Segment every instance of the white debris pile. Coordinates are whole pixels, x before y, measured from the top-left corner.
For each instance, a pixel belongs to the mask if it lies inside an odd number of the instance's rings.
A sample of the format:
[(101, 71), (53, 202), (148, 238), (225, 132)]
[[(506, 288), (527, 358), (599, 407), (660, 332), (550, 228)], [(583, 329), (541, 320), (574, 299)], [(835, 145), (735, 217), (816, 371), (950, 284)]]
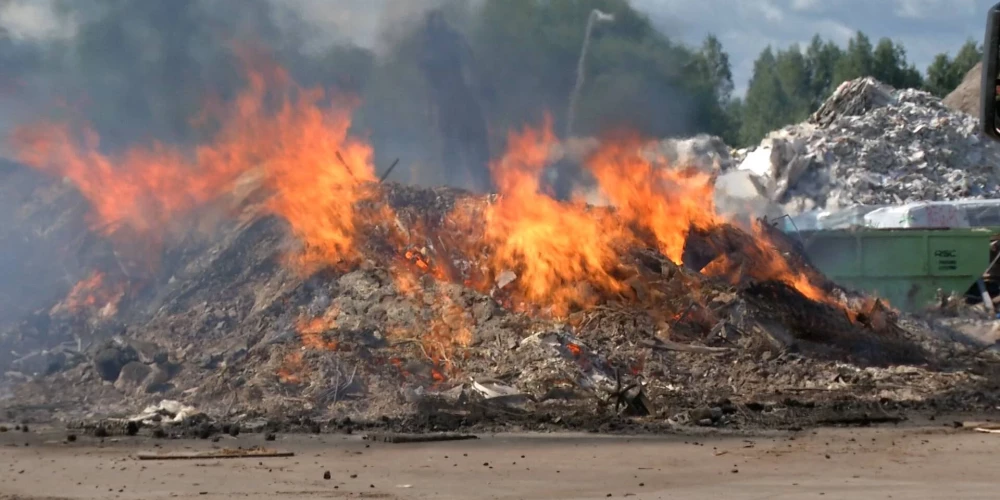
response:
[(843, 83), (808, 121), (772, 132), (756, 149), (733, 153), (742, 160), (737, 170), (748, 172), (759, 178), (769, 198), (781, 205), (785, 212), (793, 214), (820, 209), (832, 210), (858, 205), (896, 205), (910, 202), (1000, 197), (1000, 147), (979, 136), (977, 119), (965, 113), (949, 109), (936, 97), (923, 91), (894, 89), (869, 77)]
[(193, 417), (204, 415), (193, 407), (174, 400), (163, 400), (155, 405), (149, 405), (143, 411), (138, 414), (128, 418), (129, 421), (142, 422), (148, 425), (156, 423), (180, 423)]

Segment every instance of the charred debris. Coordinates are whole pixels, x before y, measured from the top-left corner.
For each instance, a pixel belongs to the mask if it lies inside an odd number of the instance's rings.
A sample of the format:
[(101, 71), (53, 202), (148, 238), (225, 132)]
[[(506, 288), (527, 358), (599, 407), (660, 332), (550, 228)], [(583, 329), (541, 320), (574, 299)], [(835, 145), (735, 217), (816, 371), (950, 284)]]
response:
[[(420, 188), (392, 183), (372, 165), (370, 146), (347, 136), (349, 112), (319, 113), (309, 93), (290, 91), (282, 114), (222, 120), (220, 136), (199, 150), (204, 164), (188, 165), (186, 155), (160, 150), (137, 150), (115, 160), (95, 151), (75, 151), (63, 128), (23, 128), (16, 137), (23, 164), (67, 182), (13, 182), (35, 171), (18, 166), (2, 170), (7, 240), (30, 242), (9, 267), (19, 283), (70, 280), (65, 292), (50, 298), (42, 285), (8, 297), (23, 302), (17, 320), (0, 325), (0, 399), (8, 420), (58, 420), (96, 435), (138, 434), (203, 436), (288, 430), (410, 432), (509, 429), (536, 430), (663, 431), (691, 426), (751, 429), (896, 422), (913, 416), (993, 409), (998, 395), (996, 354), (928, 320), (897, 313), (890, 304), (835, 286), (798, 251), (798, 242), (765, 218), (738, 224), (714, 212), (715, 176), (733, 166), (735, 156), (696, 153), (706, 165), (666, 153), (667, 161), (652, 161), (638, 153), (643, 142), (590, 143), (582, 161), (607, 204), (565, 202), (546, 196), (538, 186), (557, 143), (550, 125), (510, 135), (507, 152), (489, 166), (498, 194), (479, 195), (452, 188)], [(901, 101), (916, 114), (925, 97), (910, 93)], [(250, 88), (243, 103), (263, 98), (261, 89)], [(833, 123), (857, 123), (863, 118), (847, 114)], [(725, 146), (719, 141), (701, 138), (709, 151)]]
[[(106, 434), (113, 420), (200, 435), (208, 428), (327, 430), (390, 429), (398, 431), (477, 429), (667, 430), (680, 426), (793, 427), (845, 419), (903, 418), (909, 410), (931, 411), (988, 404), (981, 390), (991, 377), (964, 368), (987, 365), (980, 350), (936, 339), (917, 323), (901, 319), (886, 304), (845, 291), (826, 281), (794, 249), (796, 243), (764, 222), (756, 235), (727, 224), (691, 231), (680, 266), (649, 246), (628, 247), (612, 271), (626, 287), (612, 291), (584, 281), (572, 284), (580, 301), (559, 314), (524, 299), (515, 269), (484, 277), (457, 242), (476, 237), (450, 221), (456, 206), (480, 207), (495, 201), (453, 189), (422, 189), (385, 182), (369, 209), (385, 203), (395, 211), (392, 232), (377, 224), (365, 229), (362, 255), (348, 267), (326, 267), (305, 275), (282, 264), (287, 257), (287, 224), (269, 215), (228, 224), (211, 243), (166, 249), (164, 260), (173, 264), (142, 287), (114, 288), (128, 280), (112, 253), (105, 268), (53, 308), (32, 315), (2, 332), (3, 350), (20, 354), (5, 368), (5, 408), (11, 418), (58, 418)], [(809, 298), (789, 280), (754, 278), (754, 270), (770, 250), (787, 257), (788, 267), (815, 284), (824, 296)], [(187, 409), (138, 414), (137, 409), (163, 401), (181, 401)], [(389, 244), (395, 231), (421, 234), (402, 247)], [(705, 268), (716, 264), (726, 255), (727, 272), (713, 277)]]

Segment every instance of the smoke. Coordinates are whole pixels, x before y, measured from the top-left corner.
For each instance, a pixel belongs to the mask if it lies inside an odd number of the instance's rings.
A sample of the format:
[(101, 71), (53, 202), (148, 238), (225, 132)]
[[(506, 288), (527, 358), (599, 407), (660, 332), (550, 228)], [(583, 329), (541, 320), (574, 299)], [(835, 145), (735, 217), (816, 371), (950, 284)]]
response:
[[(0, 0), (0, 158), (14, 158), (7, 139), (16, 126), (51, 117), (86, 123), (101, 136), (101, 148), (111, 153), (137, 143), (191, 144), (199, 141), (201, 132), (191, 122), (211, 99), (229, 99), (247, 84), (234, 46), (245, 45), (264, 50), (302, 85), (332, 87), (377, 98), (412, 83), (405, 78), (390, 78), (372, 86), (371, 76), (391, 75), (405, 38), (411, 35), (426, 10), (446, 6), (445, 0), (338, 0), (334, 9), (328, 0)], [(56, 232), (51, 229), (63, 205), (30, 223), (17, 217), (34, 196), (44, 196), (44, 179), (34, 172), (5, 166), (0, 173), (6, 183), (1, 205), (7, 215), (0, 222), (5, 237), (0, 245), (0, 320), (50, 303), (81, 277), (65, 254), (85, 229), (82, 219)], [(372, 140), (384, 144), (389, 152), (410, 163), (426, 149), (426, 142), (402, 151), (387, 134), (370, 133)], [(359, 134), (379, 130), (394, 114), (374, 107), (359, 116)], [(30, 255), (46, 255), (45, 262), (68, 262), (63, 266), (26, 267), (24, 261)], [(27, 277), (17, 270), (31, 268), (36, 291), (22, 294)], [(65, 205), (65, 195), (53, 201)]]
[(587, 23), (583, 42), (578, 63), (576, 75), (576, 82), (570, 96), (566, 124), (566, 138), (573, 137), (573, 125), (575, 120), (576, 110), (580, 95), (585, 79), (585, 66), (590, 44), (591, 37), (595, 22), (612, 22), (614, 19), (614, 15), (605, 13), (596, 9), (592, 11)]
[[(191, 124), (209, 99), (229, 99), (247, 84), (233, 45), (248, 44), (265, 50), (302, 85), (334, 88), (360, 95), (362, 104), (354, 115), (354, 131), (372, 142), (380, 172), (399, 159), (390, 181), (468, 187), (459, 167), (469, 161), (446, 161), (441, 128), (435, 124), (443, 111), (458, 114), (470, 106), (454, 101), (451, 109), (441, 109), (441, 92), (421, 68), (421, 32), (428, 12), (440, 10), (449, 25), (467, 42), (468, 63), (461, 68), (461, 80), (467, 88), (464, 103), (475, 103), (483, 118), (467, 117), (470, 123), (482, 121), (489, 155), (496, 158), (503, 149), (507, 131), (541, 123), (546, 111), (557, 117), (555, 126), (583, 136), (598, 136), (604, 129), (627, 124), (650, 136), (690, 133), (687, 92), (678, 81), (685, 67), (671, 60), (681, 49), (659, 41), (662, 37), (624, 0), (594, 0), (567, 2), (521, 2), (495, 0), (0, 0), (0, 135), (7, 137), (13, 126), (52, 116), (88, 123), (101, 137), (101, 146), (107, 153), (138, 143), (196, 144), (203, 132)], [(8, 251), (14, 236), (0, 243), (0, 270), (18, 267), (12, 255), (31, 255), (31, 251)], [(615, 16), (615, 21), (583, 32), (595, 8)], [(458, 141), (479, 142), (483, 134), (465, 135), (471, 127), (452, 127)], [(74, 272), (52, 271), (61, 281)], [(0, 158), (10, 156), (0, 140)], [(581, 54), (586, 65), (582, 71), (577, 67)], [(657, 71), (642, 72), (657, 63)]]
[(15, 40), (49, 40), (70, 38), (75, 35), (76, 19), (68, 12), (61, 12), (57, 0), (6, 0), (0, 3), (0, 30)]
[(325, 0), (0, 0), (0, 61), (4, 70), (0, 79), (0, 133), (7, 132), (12, 124), (25, 121), (31, 113), (44, 117), (52, 114), (56, 105), (65, 105), (92, 123), (110, 148), (152, 138), (175, 143), (193, 140), (189, 119), (201, 109), (207, 94), (226, 98), (244, 83), (232, 50), (235, 41), (265, 48), (303, 84), (344, 86), (359, 91), (359, 83), (371, 70), (373, 54), (388, 54), (426, 10), (441, 6), (445, 0), (340, 0), (334, 8)]

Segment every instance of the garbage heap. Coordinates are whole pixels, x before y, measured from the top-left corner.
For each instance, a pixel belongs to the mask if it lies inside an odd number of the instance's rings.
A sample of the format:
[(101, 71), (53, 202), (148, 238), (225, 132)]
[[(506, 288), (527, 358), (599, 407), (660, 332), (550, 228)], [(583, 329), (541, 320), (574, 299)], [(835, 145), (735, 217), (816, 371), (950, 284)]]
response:
[[(396, 214), (390, 224), (364, 227), (364, 258), (348, 268), (329, 268), (305, 275), (282, 266), (288, 246), (288, 228), (278, 217), (255, 217), (222, 227), (208, 244), (185, 244), (165, 251), (164, 262), (174, 262), (154, 283), (133, 283), (127, 292), (112, 261), (50, 308), (38, 311), (0, 334), (0, 344), (19, 356), (4, 368), (5, 408), (16, 418), (58, 418), (101, 434), (110, 432), (105, 417), (128, 416), (165, 400), (194, 409), (204, 418), (258, 428), (261, 421), (365, 422), (413, 431), (477, 427), (546, 429), (653, 430), (680, 425), (776, 427), (885, 416), (885, 401), (967, 407), (966, 391), (978, 391), (977, 378), (954, 365), (963, 347), (939, 342), (880, 303), (843, 291), (821, 277), (794, 249), (794, 243), (764, 224), (749, 232), (724, 224), (690, 231), (681, 265), (663, 256), (651, 242), (624, 249), (608, 270), (623, 287), (607, 288), (591, 276), (566, 284), (589, 300), (560, 314), (525, 296), (528, 275), (516, 266), (484, 281), (471, 278), (480, 263), (459, 242), (479, 236), (467, 226), (453, 225), (458, 213), (497, 202), (449, 189), (431, 190), (385, 184), (373, 209), (386, 203)], [(397, 231), (413, 235), (409, 245), (391, 246)], [(28, 351), (23, 347), (43, 342), (49, 347)], [(172, 417), (154, 425), (182, 425)]]
[(756, 148), (737, 151), (734, 156), (742, 160), (737, 169), (751, 173), (763, 187), (766, 196), (778, 204), (784, 213), (794, 214), (814, 210), (835, 210), (856, 205), (894, 205), (917, 201), (935, 201), (994, 198), (1000, 195), (998, 168), (1000, 164), (1000, 147), (981, 137), (977, 130), (978, 120), (969, 114), (948, 108), (939, 98), (919, 90), (897, 90), (869, 77), (844, 82), (807, 121), (772, 132)]
[[(713, 137), (655, 146), (630, 138), (602, 141), (582, 164), (610, 203), (600, 207), (553, 197), (542, 184), (556, 140), (550, 125), (510, 134), (506, 152), (490, 166), (499, 192), (483, 196), (448, 188), (429, 189), (382, 182), (371, 159), (373, 146), (347, 134), (349, 110), (320, 108), (307, 92), (288, 91), (293, 107), (249, 106), (238, 99), (216, 137), (207, 137), (195, 156), (183, 148), (141, 146), (110, 158), (45, 123), (21, 131), (22, 160), (63, 190), (38, 186), (19, 194), (9, 220), (29, 227), (69, 263), (63, 293), (37, 294), (20, 309), (31, 311), (0, 331), (0, 399), (9, 419), (52, 417), (72, 419), (133, 414), (146, 407), (171, 408), (169, 420), (195, 413), (237, 422), (290, 420), (391, 422), (420, 431), (475, 426), (608, 429), (685, 424), (777, 427), (886, 418), (887, 410), (934, 405), (940, 411), (995, 405), (993, 368), (976, 364), (990, 353), (945, 341), (878, 301), (837, 287), (817, 271), (767, 219), (735, 222), (712, 206), (715, 174), (733, 161)], [(885, 173), (899, 167), (883, 136), (902, 136), (925, 173), (906, 182), (957, 172), (967, 176), (965, 191), (980, 185), (973, 173), (940, 166), (956, 158), (917, 139), (962, 134), (952, 129), (914, 123), (930, 110), (952, 118), (924, 94), (892, 92), (864, 80), (843, 87), (817, 115), (810, 134), (774, 140), (771, 178), (786, 184), (783, 196), (806, 198), (819, 175), (833, 176), (840, 192), (875, 174), (857, 166), (883, 159)], [(18, 254), (24, 268), (55, 271), (51, 255), (26, 249)], [(854, 197), (878, 197), (897, 188), (872, 180), (873, 188)], [(270, 96), (250, 89), (246, 99)], [(72, 223), (84, 211), (88, 226)]]

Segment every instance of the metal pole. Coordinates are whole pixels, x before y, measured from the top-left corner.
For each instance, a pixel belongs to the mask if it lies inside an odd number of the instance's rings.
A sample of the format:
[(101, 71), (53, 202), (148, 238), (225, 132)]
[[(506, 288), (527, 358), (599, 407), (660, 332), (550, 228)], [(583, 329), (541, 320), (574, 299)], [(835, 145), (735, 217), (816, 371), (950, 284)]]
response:
[(614, 21), (614, 15), (602, 12), (594, 8), (589, 15), (585, 31), (585, 35), (577, 67), (577, 76), (574, 89), (571, 93), (567, 116), (566, 131), (565, 138), (571, 138), (573, 126), (575, 119), (576, 109), (579, 96), (583, 86), (585, 75), (585, 61), (589, 47), (591, 34), (594, 25), (596, 21), (609, 22)]

